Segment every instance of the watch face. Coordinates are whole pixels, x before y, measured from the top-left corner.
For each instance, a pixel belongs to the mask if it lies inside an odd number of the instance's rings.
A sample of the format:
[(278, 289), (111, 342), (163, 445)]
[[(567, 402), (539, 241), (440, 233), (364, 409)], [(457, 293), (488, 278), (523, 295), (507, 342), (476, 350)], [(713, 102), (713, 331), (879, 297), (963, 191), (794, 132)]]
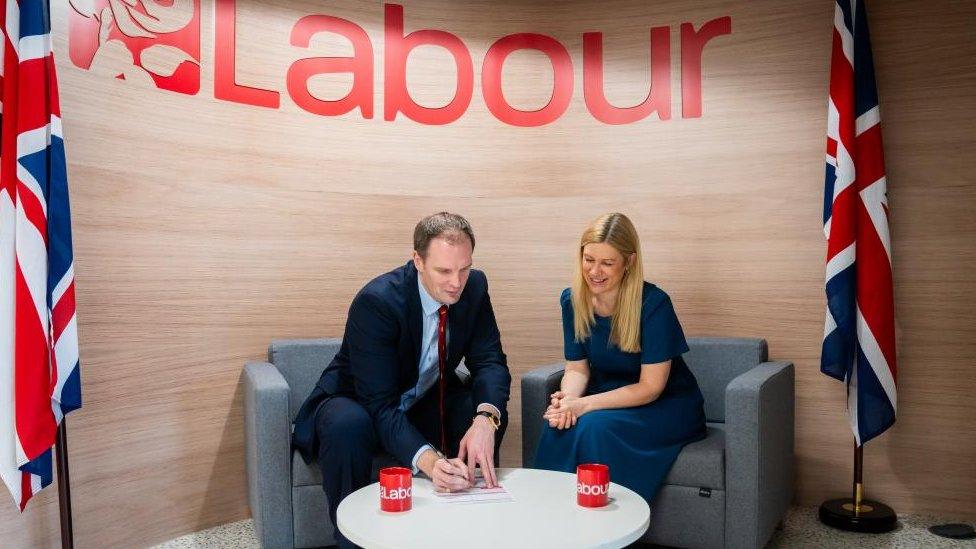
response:
[(497, 429), (499, 428), (501, 423), (499, 418), (490, 412), (482, 410), (484, 411), (479, 411), (477, 415), (483, 416), (489, 419), (493, 426)]

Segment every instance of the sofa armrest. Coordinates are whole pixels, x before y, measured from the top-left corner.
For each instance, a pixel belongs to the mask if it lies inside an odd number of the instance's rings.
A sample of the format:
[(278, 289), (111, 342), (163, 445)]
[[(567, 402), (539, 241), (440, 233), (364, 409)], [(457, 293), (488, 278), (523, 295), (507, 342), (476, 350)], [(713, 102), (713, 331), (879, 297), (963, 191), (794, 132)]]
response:
[(291, 448), (291, 431), (289, 417), (289, 386), (277, 368), (270, 363), (260, 362), (250, 362), (245, 364), (243, 376), (244, 388), (244, 427), (246, 468), (248, 484), (249, 502), (257, 536), (263, 547), (292, 547), (294, 540), (292, 513)]
[(726, 541), (726, 547), (762, 548), (769, 539), (778, 523), (784, 516), (793, 497), (794, 484), (794, 366), (790, 362), (765, 362), (733, 379), (726, 388)]
[(541, 435), (542, 423), (542, 415), (549, 404), (549, 395), (558, 390), (564, 373), (565, 363), (558, 363), (531, 370), (522, 376), (521, 384), (522, 452), (522, 467), (531, 467), (534, 460), (536, 448)]

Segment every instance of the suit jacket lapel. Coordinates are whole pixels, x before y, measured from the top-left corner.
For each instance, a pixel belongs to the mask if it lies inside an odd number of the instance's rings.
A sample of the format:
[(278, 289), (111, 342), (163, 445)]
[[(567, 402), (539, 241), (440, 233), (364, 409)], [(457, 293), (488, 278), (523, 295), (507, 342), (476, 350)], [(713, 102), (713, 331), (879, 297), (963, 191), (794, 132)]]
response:
[(456, 304), (450, 306), (448, 316), (448, 329), (449, 333), (447, 358), (449, 363), (453, 364), (452, 360), (457, 356), (461, 349), (461, 345), (465, 341), (464, 324), (463, 320), (467, 312), (467, 303), (463, 296)]
[(420, 299), (418, 284), (418, 273), (411, 260), (407, 265), (407, 273), (404, 291), (406, 292), (407, 314), (407, 323), (414, 347), (412, 368), (416, 371), (419, 364), (422, 349), (423, 311)]

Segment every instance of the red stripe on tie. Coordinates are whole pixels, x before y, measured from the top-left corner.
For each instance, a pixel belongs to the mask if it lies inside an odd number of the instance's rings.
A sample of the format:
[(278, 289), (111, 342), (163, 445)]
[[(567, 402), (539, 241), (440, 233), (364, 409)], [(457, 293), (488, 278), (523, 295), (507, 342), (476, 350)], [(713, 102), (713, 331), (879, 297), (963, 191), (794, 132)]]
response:
[(443, 454), (447, 455), (446, 435), (445, 424), (445, 380), (446, 358), (446, 330), (448, 307), (443, 304), (438, 311), (439, 315), (438, 328), (438, 356), (439, 378), (439, 403), (440, 425), (440, 449)]

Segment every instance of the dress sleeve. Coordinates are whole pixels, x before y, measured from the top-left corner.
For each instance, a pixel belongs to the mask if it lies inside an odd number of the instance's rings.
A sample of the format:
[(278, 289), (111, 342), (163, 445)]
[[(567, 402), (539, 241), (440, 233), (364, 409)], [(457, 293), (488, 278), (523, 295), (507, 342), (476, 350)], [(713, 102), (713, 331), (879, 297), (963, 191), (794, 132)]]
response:
[(689, 350), (684, 334), (670, 299), (663, 291), (658, 290), (662, 295), (657, 299), (646, 299), (643, 304), (641, 318), (641, 364), (654, 364), (664, 362), (681, 355)]
[(564, 356), (567, 361), (573, 361), (587, 359), (586, 349), (582, 342), (577, 341), (575, 337), (574, 324), (574, 315), (571, 297), (570, 288), (565, 289), (560, 297), (560, 301), (562, 312), (562, 319), (564, 343)]

